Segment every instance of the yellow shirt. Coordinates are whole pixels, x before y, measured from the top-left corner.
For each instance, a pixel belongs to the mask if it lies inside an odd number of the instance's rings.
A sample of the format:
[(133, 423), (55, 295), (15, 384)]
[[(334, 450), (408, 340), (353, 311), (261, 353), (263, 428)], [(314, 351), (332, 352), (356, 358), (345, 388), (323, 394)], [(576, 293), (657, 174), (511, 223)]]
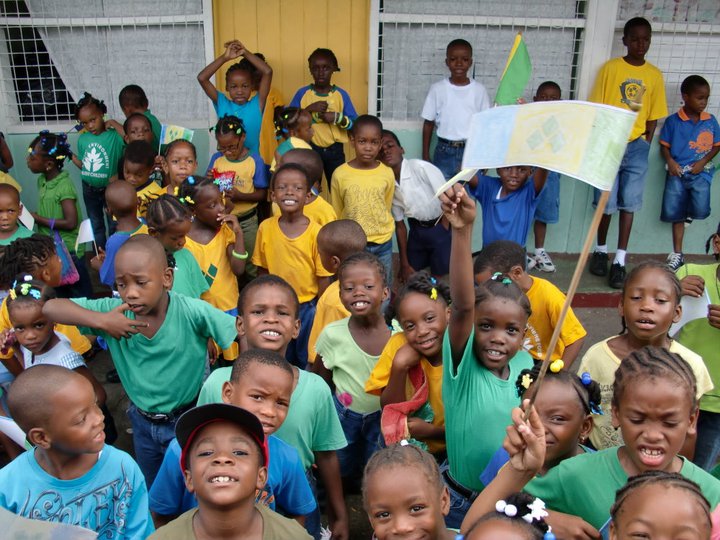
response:
[[(525, 347), (535, 360), (543, 360), (553, 332), (557, 322), (565, 300), (565, 296), (557, 287), (547, 280), (532, 276), (533, 284), (526, 293), (532, 308), (525, 334)], [(587, 333), (571, 308), (565, 318), (558, 342), (551, 356), (552, 360), (561, 358), (566, 347), (584, 337)]]
[(307, 302), (317, 297), (318, 287), (317, 277), (327, 277), (331, 275), (322, 264), (317, 247), (317, 237), (320, 227), (311, 220), (303, 233), (295, 238), (288, 238), (282, 231), (279, 224), (280, 216), (274, 216), (263, 221), (259, 226), (252, 261), (257, 266), (267, 269), (269, 273), (275, 274), (286, 280), (296, 292), (301, 303)]
[[(599, 450), (624, 444), (619, 430), (615, 430), (612, 425), (611, 404), (613, 394), (612, 389), (615, 372), (619, 366), (621, 361), (611, 350), (607, 343), (611, 337), (592, 346), (585, 354), (578, 369), (578, 373), (588, 372), (601, 387), (601, 404), (604, 415), (593, 415), (594, 427), (590, 435), (590, 439), (595, 448)], [(697, 399), (714, 387), (708, 371), (701, 357), (677, 342), (673, 340), (668, 350), (681, 356), (690, 366), (695, 375), (697, 383)]]
[[(245, 157), (238, 161), (231, 161), (223, 156), (219, 157), (214, 163), (212, 171), (210, 175), (213, 178), (220, 178), (229, 173), (233, 174), (233, 186), (239, 193), (253, 193), (258, 187), (263, 188), (267, 188), (266, 184), (261, 186), (255, 184), (255, 180), (257, 171), (258, 163), (249, 152)], [(243, 201), (233, 203), (234, 205), (232, 213), (236, 215), (242, 215), (248, 213), (257, 206), (258, 202)], [(267, 181), (264, 172), (260, 172), (258, 176)]]
[(642, 66), (634, 66), (626, 62), (621, 56), (610, 60), (601, 67), (588, 100), (592, 102), (605, 104), (631, 110), (629, 104), (638, 99), (639, 92), (644, 88), (645, 92), (641, 99), (642, 106), (637, 116), (628, 140), (632, 141), (640, 137), (646, 130), (646, 122), (662, 118), (668, 115), (664, 83), (662, 73), (658, 68), (646, 61)]
[(336, 280), (329, 285), (319, 299), (316, 306), (316, 312), (312, 328), (309, 336), (308, 345), (308, 362), (313, 363), (317, 355), (315, 347), (316, 342), (320, 334), (325, 327), (332, 322), (343, 319), (350, 316), (350, 312), (346, 309), (340, 300), (339, 287), (339, 281)]
[(278, 145), (278, 142), (275, 134), (274, 115), (275, 108), (284, 104), (284, 100), (280, 91), (276, 87), (271, 87), (266, 99), (265, 110), (263, 114), (259, 138), (259, 153), (265, 164), (271, 163), (274, 158), (274, 153)]
[(12, 176), (7, 173), (0, 171), (0, 184), (9, 184), (16, 188), (20, 194), (22, 191), (22, 187)]
[[(80, 333), (76, 326), (66, 325), (55, 323), (55, 330), (67, 337), (73, 350), (80, 354), (83, 354), (90, 350), (92, 346), (88, 338)], [(0, 309), (0, 332), (12, 328), (9, 316), (7, 305), (7, 296), (2, 302)], [(5, 359), (11, 358), (14, 352), (14, 348), (10, 348), (7, 354), (0, 353), (0, 358)]]
[[(345, 91), (334, 86), (328, 94), (324, 94), (316, 93), (310, 85), (300, 99), (300, 107), (305, 109), (312, 104), (318, 102), (327, 102), (328, 105), (326, 111), (332, 113), (336, 112), (343, 113), (348, 113), (346, 99), (342, 96)], [(311, 141), (316, 145), (324, 148), (328, 147), (337, 142), (343, 143), (347, 143), (349, 139), (346, 130), (334, 124), (330, 124), (323, 122), (313, 123), (313, 128), (314, 134)], [(354, 107), (351, 112), (354, 113)]]
[(235, 235), (231, 228), (224, 224), (208, 244), (199, 244), (187, 235), (185, 247), (194, 255), (210, 287), (206, 292), (202, 294), (201, 298), (222, 311), (229, 311), (237, 308), (239, 292), (237, 278), (231, 269), (227, 253), (227, 246), (235, 244)]
[[(380, 395), (389, 382), (393, 360), (398, 350), (408, 342), (403, 333), (397, 333), (392, 336), (384, 348), (379, 359), (365, 385), (366, 392), (376, 395)], [(434, 414), (432, 425), (443, 428), (445, 424), (444, 415), (444, 406), (442, 400), (442, 389), (443, 365), (434, 366), (425, 358), (421, 356), (421, 366), (427, 378), (429, 393), (428, 400)], [(429, 451), (434, 453), (445, 449), (445, 443), (436, 439), (423, 440), (428, 446)], [(414, 389), (407, 380), (406, 385), (406, 399), (410, 399), (414, 394)]]
[(331, 203), (338, 219), (351, 219), (360, 224), (366, 234), (369, 243), (381, 244), (390, 240), (394, 231), (394, 222), (391, 212), (391, 208), (395, 186), (394, 174), (390, 168), (379, 162), (376, 168), (368, 170), (354, 168), (346, 163), (336, 169), (332, 176), (331, 186)]
[[(313, 201), (305, 205), (303, 209), (303, 214), (316, 223), (321, 227), (328, 223), (329, 223), (338, 219), (331, 204), (318, 195)], [(272, 212), (273, 216), (279, 216), (281, 212), (279, 207), (276, 203), (272, 203)]]
[(137, 213), (138, 218), (144, 218), (146, 214), (148, 205), (155, 199), (166, 192), (166, 189), (160, 186), (155, 182), (151, 181), (143, 188), (137, 191), (138, 204)]

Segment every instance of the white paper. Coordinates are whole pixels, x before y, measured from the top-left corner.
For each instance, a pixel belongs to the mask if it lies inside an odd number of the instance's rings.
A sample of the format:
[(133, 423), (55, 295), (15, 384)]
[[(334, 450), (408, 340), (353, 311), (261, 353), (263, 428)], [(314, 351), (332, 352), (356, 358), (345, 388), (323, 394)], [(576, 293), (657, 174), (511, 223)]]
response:
[(18, 219), (25, 227), (31, 231), (34, 229), (35, 220), (25, 205), (23, 205), (22, 210), (18, 218)]
[(669, 331), (669, 336), (674, 337), (684, 325), (694, 320), (708, 317), (708, 307), (711, 302), (706, 288), (700, 297), (682, 296), (680, 304), (682, 310), (682, 314), (680, 320), (672, 325)]
[(464, 182), (468, 181), (477, 173), (478, 169), (467, 168), (462, 170), (446, 182), (436, 191), (435, 196), (437, 198), (445, 191), (449, 188), (455, 184), (459, 182)]
[(60, 523), (55, 523), (38, 519), (29, 519), (22, 517), (0, 507), (0, 529), (3, 532), (2, 537), (8, 539), (57, 540), (88, 540), (97, 539), (97, 534), (93, 531), (77, 526)]
[(26, 447), (25, 442), (26, 438), (25, 434), (19, 426), (11, 419), (4, 416), (0, 416), (0, 432), (2, 432), (22, 448)]
[(75, 250), (77, 251), (78, 247), (80, 243), (94, 242), (95, 240), (90, 219), (89, 218), (82, 221), (79, 227), (77, 239), (76, 238)]

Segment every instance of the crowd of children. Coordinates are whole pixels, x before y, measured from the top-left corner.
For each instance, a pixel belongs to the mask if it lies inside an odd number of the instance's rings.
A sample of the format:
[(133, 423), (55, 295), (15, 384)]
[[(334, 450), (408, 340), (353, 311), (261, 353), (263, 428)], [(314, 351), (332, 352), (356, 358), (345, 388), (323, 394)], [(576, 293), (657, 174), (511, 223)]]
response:
[[(589, 269), (620, 289), (621, 333), (591, 346), (578, 361), (587, 333), (555, 285), (528, 272), (556, 270), (545, 249), (546, 225), (558, 221), (560, 178), (556, 172), (525, 166), (505, 167), (434, 195), (460, 169), (471, 115), (491, 106), (485, 87), (467, 75), (473, 64), (471, 43), (457, 38), (446, 47), (449, 77), (431, 85), (423, 110), (422, 159), (406, 159), (399, 138), (372, 115), (358, 115), (347, 92), (331, 83), (339, 62), (331, 49), (317, 49), (307, 58), (313, 83), (299, 89), (286, 107), (272, 87), (273, 69), (236, 39), (196, 77), (219, 117), (212, 130), (218, 147), (203, 175), (193, 143), (180, 139), (161, 144), (160, 126), (141, 87), (129, 84), (118, 95), (125, 123), (105, 119), (106, 104), (86, 92), (76, 105), (76, 118), (84, 129), (74, 149), (65, 135), (41, 131), (28, 146), (27, 168), (38, 176), (34, 232), (20, 224), (20, 192), (12, 183), (0, 183), (0, 416), (24, 435), (24, 444), (0, 425), (0, 441), (10, 461), (0, 471), (0, 507), (27, 518), (83, 526), (106, 538), (236, 538), (349, 540), (352, 534), (345, 494), (359, 489), (375, 538), (555, 539), (666, 538), (657, 532), (708, 540), (717, 522), (720, 482), (709, 473), (720, 456), (720, 363), (716, 360), (720, 323), (720, 264), (684, 264), (682, 245), (686, 221), (710, 217), (711, 161), (720, 148), (720, 126), (705, 110), (711, 88), (700, 75), (682, 82), (683, 109), (666, 120), (659, 139), (668, 170), (661, 219), (673, 224), (673, 250), (665, 264), (646, 262), (626, 273), (625, 259), (634, 213), (641, 208), (648, 147), (659, 119), (667, 116), (662, 73), (646, 61), (651, 25), (638, 17), (625, 24), (623, 39), (628, 54), (602, 66), (590, 99), (639, 111), (609, 204), (602, 219)], [(105, 389), (85, 363), (99, 348), (107, 348), (129, 402), (133, 457), (110, 446), (117, 436)], [(83, 215), (76, 190), (64, 166), (70, 159), (81, 171), (83, 202), (94, 233), (96, 253), (85, 256), (83, 243), (76, 243)], [(681, 298), (708, 296), (708, 317), (691, 320), (672, 337), (670, 327), (682, 317)], [(606, 241), (611, 214), (620, 211), (618, 250), (610, 267)], [(561, 100), (561, 87), (549, 80), (537, 88), (534, 101)], [(472, 254), (473, 226), (482, 211), (482, 252)], [(210, 79), (228, 61), (224, 94)], [(720, 257), (720, 227), (706, 247)], [(280, 144), (268, 142), (268, 117), (273, 119)], [(524, 249), (531, 226), (536, 237), (533, 255)], [(393, 269), (393, 233), (397, 239), (399, 268)], [(557, 345), (547, 349), (562, 318)], [(542, 361), (550, 367), (541, 382)]]

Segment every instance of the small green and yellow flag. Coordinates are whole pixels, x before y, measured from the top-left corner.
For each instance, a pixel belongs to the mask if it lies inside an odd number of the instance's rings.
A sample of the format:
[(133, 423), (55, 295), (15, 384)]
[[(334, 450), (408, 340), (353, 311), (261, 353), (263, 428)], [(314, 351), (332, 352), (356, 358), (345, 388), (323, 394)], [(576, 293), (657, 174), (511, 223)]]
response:
[(496, 93), (495, 102), (498, 105), (509, 105), (517, 103), (517, 99), (521, 97), (526, 86), (529, 81), (532, 71), (531, 62), (521, 31), (516, 36), (512, 47)]

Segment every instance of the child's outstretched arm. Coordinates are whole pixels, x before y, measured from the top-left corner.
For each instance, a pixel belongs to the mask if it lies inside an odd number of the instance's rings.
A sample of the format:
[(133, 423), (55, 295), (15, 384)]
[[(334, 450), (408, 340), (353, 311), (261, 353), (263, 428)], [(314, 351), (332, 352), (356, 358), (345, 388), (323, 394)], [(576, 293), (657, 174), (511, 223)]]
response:
[[(528, 421), (524, 421), (524, 411), (520, 408), (513, 409), (512, 414), (513, 424), (507, 427), (507, 435), (504, 441), (503, 446), (510, 455), (510, 461), (502, 467), (495, 478), (480, 494), (473, 503), (462, 523), (461, 533), (465, 533), (482, 516), (495, 510), (495, 505), (498, 500), (503, 500), (511, 494), (522, 490), (527, 483), (533, 479), (544, 463), (546, 449), (545, 440), (545, 429), (534, 407), (530, 411)], [(524, 407), (529, 406), (529, 400), (525, 400)]]
[(452, 227), (452, 240), (450, 260), (449, 278), (451, 291), (451, 312), (448, 330), (453, 363), (456, 370), (459, 365), (468, 339), (471, 334), (474, 322), (474, 281), (472, 255), (471, 247), (473, 223), (476, 216), (476, 206), (461, 184), (455, 184), (440, 196), (443, 212)]
[(129, 305), (125, 302), (109, 312), (98, 312), (86, 309), (68, 299), (50, 299), (43, 305), (43, 314), (55, 322), (68, 325), (82, 326), (101, 330), (115, 339), (128, 338), (139, 332), (138, 328), (147, 327), (149, 323), (128, 318), (124, 315), (124, 311), (129, 310)]
[(273, 72), (271, 67), (267, 63), (244, 47), (239, 41), (234, 41), (241, 46), (241, 55), (251, 63), (261, 74), (261, 79), (258, 88), (258, 95), (260, 110), (264, 111), (267, 96), (270, 90)]
[(207, 66), (198, 74), (197, 79), (207, 96), (211, 99), (213, 103), (217, 103), (218, 93), (217, 89), (210, 80), (217, 70), (225, 63), (240, 57), (243, 50), (242, 44), (237, 39), (224, 44), (225, 52)]
[(535, 187), (535, 194), (538, 195), (542, 190), (547, 180), (548, 172), (546, 169), (540, 168), (538, 166), (535, 170), (532, 177)]

